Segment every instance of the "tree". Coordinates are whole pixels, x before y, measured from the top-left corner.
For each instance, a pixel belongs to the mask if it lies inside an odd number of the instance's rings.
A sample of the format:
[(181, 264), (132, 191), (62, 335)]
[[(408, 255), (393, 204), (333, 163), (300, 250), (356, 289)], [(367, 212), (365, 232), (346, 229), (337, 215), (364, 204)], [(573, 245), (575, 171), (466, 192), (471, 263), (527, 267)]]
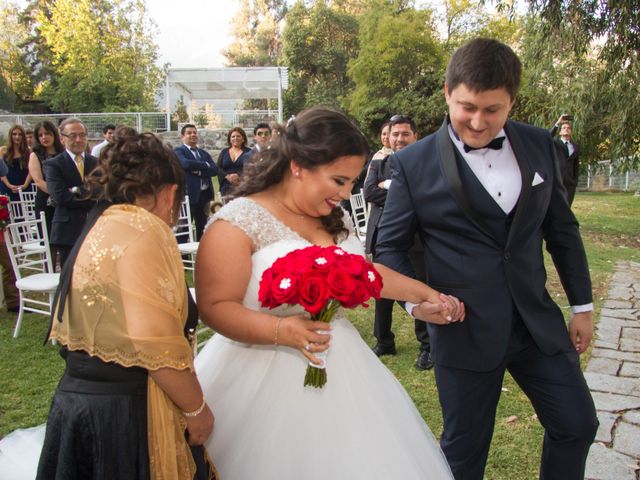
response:
[(40, 95), (54, 109), (60, 111), (141, 111), (153, 109), (154, 97), (161, 80), (161, 71), (155, 64), (157, 57), (157, 47), (154, 42), (155, 27), (147, 18), (144, 0), (37, 0), (25, 10), (25, 23), (31, 26), (34, 35), (28, 49), (34, 68), (43, 65), (44, 75), (39, 86)]
[(30, 72), (21, 46), (26, 40), (28, 36), (26, 28), (19, 21), (19, 10), (16, 4), (2, 4), (0, 10), (0, 106), (13, 110), (17, 99), (24, 98), (31, 98), (33, 94), (33, 85)]
[(286, 14), (287, 8), (285, 0), (241, 0), (239, 10), (232, 22), (232, 33), (235, 39), (224, 52), (231, 66), (272, 66), (276, 65), (281, 52), (282, 42), (280, 25)]
[(398, 113), (413, 116), (422, 134), (432, 132), (441, 124), (445, 109), (442, 91), (444, 67), (444, 51), (437, 37), (430, 10), (416, 10), (407, 6), (405, 2), (390, 0), (376, 0), (372, 8), (360, 17), (360, 52), (350, 63), (348, 73), (355, 86), (343, 103), (347, 110), (358, 120), (372, 138), (376, 137), (381, 124), (393, 114)]
[(318, 0), (308, 8), (303, 1), (297, 1), (287, 15), (283, 38), (283, 61), (289, 68), (289, 87), (284, 96), (286, 115), (294, 114), (307, 107), (321, 104), (339, 107), (341, 98), (351, 91), (352, 84), (347, 75), (347, 63), (358, 54), (358, 23), (355, 16), (331, 6), (327, 0)]
[[(552, 46), (561, 62), (566, 63), (568, 57), (572, 57), (577, 66), (586, 68), (585, 75), (579, 78), (570, 75), (567, 82), (572, 90), (576, 89), (582, 92), (574, 97), (579, 101), (572, 111), (576, 114), (577, 132), (588, 132), (589, 137), (579, 139), (587, 142), (592, 149), (589, 153), (583, 149), (584, 157), (592, 153), (592, 159), (620, 159), (628, 167), (640, 164), (640, 107), (639, 98), (640, 84), (640, 14), (637, 0), (622, 0), (614, 2), (601, 2), (594, 0), (529, 0), (530, 11), (538, 20), (538, 38), (542, 38), (544, 44)], [(543, 63), (546, 50), (541, 47), (532, 49), (534, 61)], [(592, 112), (597, 114), (594, 119)]]
[(174, 112), (171, 117), (172, 124), (170, 129), (175, 131), (180, 123), (185, 123), (189, 121), (189, 116), (182, 94), (176, 103)]

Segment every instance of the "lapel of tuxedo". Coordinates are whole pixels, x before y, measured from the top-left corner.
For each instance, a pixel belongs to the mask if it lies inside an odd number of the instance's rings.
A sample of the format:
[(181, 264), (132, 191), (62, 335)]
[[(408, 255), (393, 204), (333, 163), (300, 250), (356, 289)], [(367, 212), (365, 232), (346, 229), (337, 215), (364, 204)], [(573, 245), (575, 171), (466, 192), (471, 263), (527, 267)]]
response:
[(508, 234), (507, 244), (508, 246), (523, 217), (526, 214), (528, 201), (531, 191), (535, 170), (532, 168), (531, 159), (528, 151), (523, 144), (517, 130), (511, 121), (507, 121), (504, 128), (520, 170), (522, 182), (521, 190), (516, 207), (516, 211), (514, 215), (514, 219)]
[(474, 210), (464, 189), (457, 164), (456, 156), (453, 143), (449, 135), (447, 118), (436, 134), (439, 152), (441, 167), (450, 186), (452, 194), (459, 206), (465, 214), (476, 226), (480, 230), (492, 239), (496, 244), (500, 244), (499, 240), (493, 235), (492, 230), (486, 223), (482, 217)]

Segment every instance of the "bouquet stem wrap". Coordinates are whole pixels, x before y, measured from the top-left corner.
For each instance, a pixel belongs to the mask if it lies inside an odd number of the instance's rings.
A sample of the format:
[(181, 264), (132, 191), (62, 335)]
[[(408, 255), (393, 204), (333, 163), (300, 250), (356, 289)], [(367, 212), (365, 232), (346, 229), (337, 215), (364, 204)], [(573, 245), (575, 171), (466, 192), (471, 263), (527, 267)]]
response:
[[(328, 349), (323, 352), (316, 353), (313, 355), (322, 360), (322, 364), (317, 365), (310, 362), (307, 368), (303, 386), (310, 386), (318, 388), (322, 388), (327, 383), (326, 362), (326, 358), (328, 354)], [(333, 319), (340, 305), (338, 301), (331, 299), (328, 303), (322, 310), (320, 313), (311, 316), (312, 320), (330, 323)]]

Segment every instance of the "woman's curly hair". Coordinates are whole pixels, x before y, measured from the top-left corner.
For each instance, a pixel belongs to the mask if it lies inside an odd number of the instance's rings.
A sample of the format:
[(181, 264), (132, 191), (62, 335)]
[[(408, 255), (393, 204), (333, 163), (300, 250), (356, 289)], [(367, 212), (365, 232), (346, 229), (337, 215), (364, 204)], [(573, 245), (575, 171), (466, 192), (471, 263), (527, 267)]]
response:
[[(355, 124), (341, 112), (328, 107), (313, 107), (302, 112), (285, 126), (275, 125), (269, 148), (255, 154), (244, 168), (240, 184), (232, 191), (231, 198), (240, 197), (263, 191), (283, 180), (292, 160), (303, 168), (311, 170), (319, 166), (328, 164), (341, 157), (354, 155), (366, 157), (369, 155), (369, 146), (365, 137)], [(349, 234), (343, 223), (343, 210), (337, 206), (329, 215), (320, 217), (324, 227), (336, 241), (341, 234)]]
[(100, 163), (92, 172), (87, 181), (89, 189), (96, 200), (107, 200), (113, 203), (124, 203), (133, 204), (138, 197), (155, 196), (162, 187), (174, 184), (178, 185), (174, 208), (179, 209), (184, 195), (185, 175), (174, 152), (152, 133), (136, 134), (121, 137), (114, 143), (106, 146), (101, 155)]

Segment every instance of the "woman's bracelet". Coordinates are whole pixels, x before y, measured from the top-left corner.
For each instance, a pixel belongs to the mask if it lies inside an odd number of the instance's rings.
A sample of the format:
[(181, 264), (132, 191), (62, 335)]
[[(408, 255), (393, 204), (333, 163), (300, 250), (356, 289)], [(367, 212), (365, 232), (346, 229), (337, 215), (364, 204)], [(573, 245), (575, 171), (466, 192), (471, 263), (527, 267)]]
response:
[(278, 336), (280, 323), (282, 319), (282, 317), (278, 317), (277, 323), (276, 324), (274, 341), (274, 345), (278, 345)]
[(204, 410), (206, 405), (206, 401), (204, 397), (203, 398), (202, 403), (197, 409), (190, 412), (182, 412), (183, 415), (190, 418), (198, 416)]

